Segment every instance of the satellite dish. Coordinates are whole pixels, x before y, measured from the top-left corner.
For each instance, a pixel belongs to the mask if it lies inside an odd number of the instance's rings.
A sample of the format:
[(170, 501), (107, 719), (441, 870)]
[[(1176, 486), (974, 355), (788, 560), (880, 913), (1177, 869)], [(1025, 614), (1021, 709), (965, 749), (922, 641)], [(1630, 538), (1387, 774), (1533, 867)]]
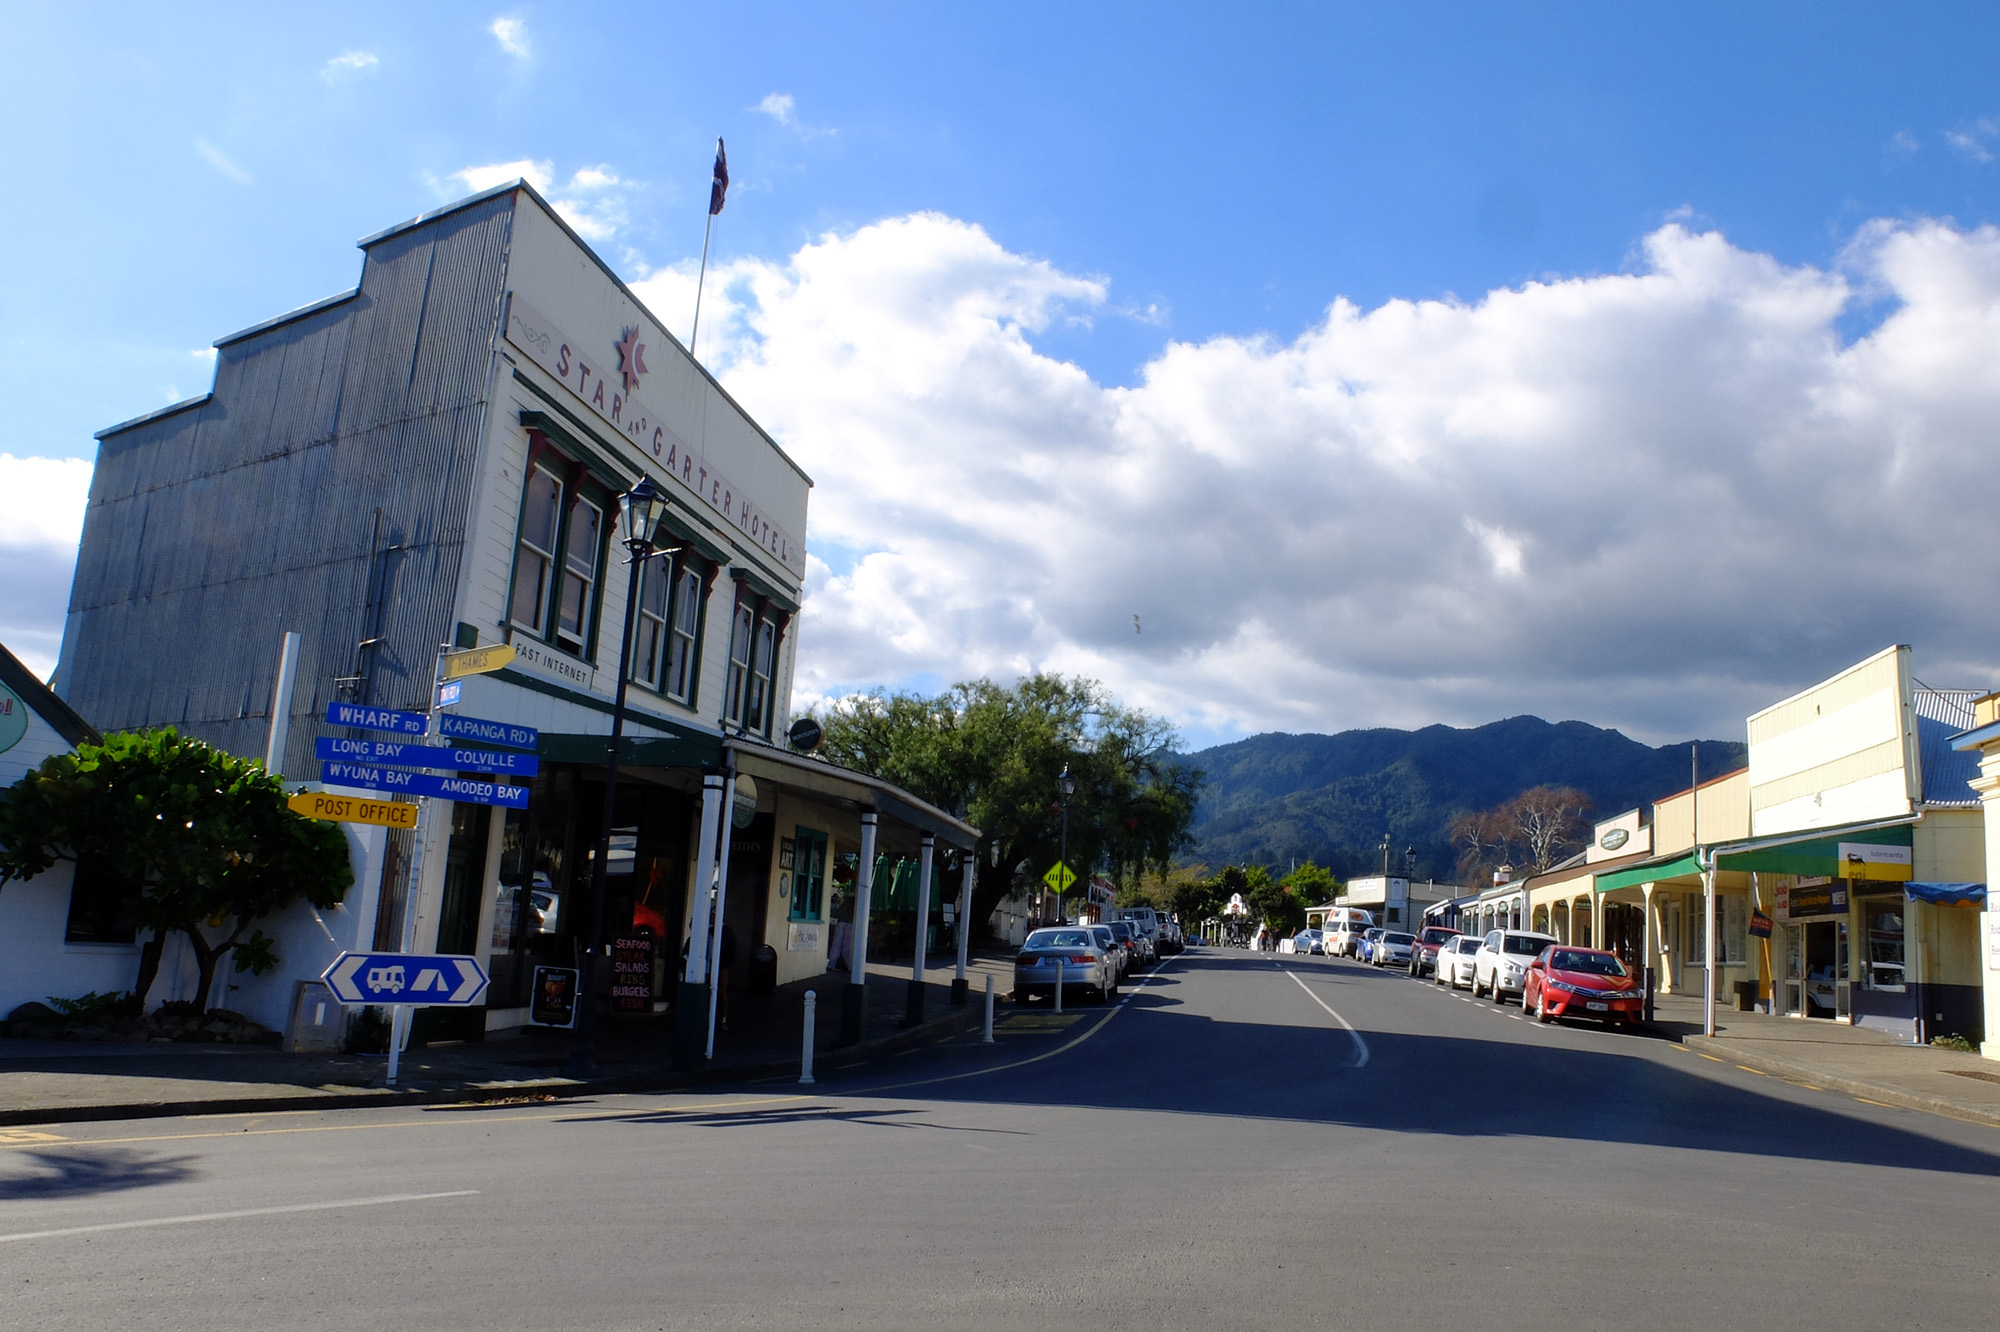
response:
[(791, 748), (802, 753), (810, 753), (816, 750), (822, 742), (824, 734), (822, 726), (812, 717), (802, 717), (795, 721), (788, 730), (787, 739)]

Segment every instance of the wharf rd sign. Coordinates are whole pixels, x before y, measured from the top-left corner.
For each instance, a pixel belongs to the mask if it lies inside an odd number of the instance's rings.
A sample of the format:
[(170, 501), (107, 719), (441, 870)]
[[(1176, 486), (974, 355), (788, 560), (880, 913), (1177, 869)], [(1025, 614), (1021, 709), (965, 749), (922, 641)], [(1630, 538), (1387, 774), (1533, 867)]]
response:
[(535, 755), (446, 746), (322, 736), (315, 741), (315, 757), (321, 761), (341, 761), (457, 772), (466, 771), (526, 776), (538, 775), (540, 759)]
[(529, 798), (529, 788), (525, 786), (445, 776), (386, 767), (339, 762), (322, 762), (322, 780), (325, 784), (392, 792), (413, 797), (430, 797), (513, 808), (526, 808)]
[(469, 717), (456, 714), (442, 714), (439, 720), (439, 734), (448, 739), (468, 740), (525, 750), (532, 750), (538, 745), (539, 735), (538, 729), (499, 721)]
[(553, 323), (514, 292), (510, 294), (506, 337), (592, 409), (602, 420), (624, 435), (641, 457), (648, 457), (665, 473), (729, 520), (730, 524), (801, 578), (806, 570), (804, 545), (769, 519), (767, 515), (682, 438), (628, 392), (620, 391), (619, 371), (611, 366), (618, 349), (609, 341), (601, 345), (614, 356), (595, 355), (556, 330)]
[(486, 647), (449, 653), (441, 658), (444, 680), (455, 680), (465, 677), (499, 670), (513, 663), (517, 651), (507, 644)]
[(418, 806), (413, 803), (367, 799), (313, 792), (291, 796), (287, 803), (292, 810), (304, 816), (329, 821), (357, 823), (393, 828), (410, 829), (416, 827)]
[(428, 718), (425, 713), (376, 708), (332, 701), (327, 707), (326, 720), (329, 724), (418, 736), (426, 735)]
[(488, 977), (475, 957), (457, 955), (388, 954), (343, 952), (321, 976), (337, 998), (346, 1004), (467, 1006), (477, 1003), (488, 986)]

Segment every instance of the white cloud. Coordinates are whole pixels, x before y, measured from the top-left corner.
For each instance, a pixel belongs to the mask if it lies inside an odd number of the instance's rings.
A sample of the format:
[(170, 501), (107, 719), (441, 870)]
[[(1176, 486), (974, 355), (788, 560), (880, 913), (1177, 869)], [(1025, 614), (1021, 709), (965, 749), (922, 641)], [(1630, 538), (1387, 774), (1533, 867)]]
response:
[[(1927, 680), (1978, 685), (1995, 680), (2000, 626), (1974, 609), (1982, 571), (2000, 558), (2000, 532), (1971, 497), (2000, 492), (2000, 361), (2000, 230), (1883, 222), (1864, 230), (1840, 271), (1789, 266), (1676, 223), (1646, 237), (1634, 272), (1497, 289), (1476, 301), (1394, 301), (1366, 311), (1342, 300), (1296, 339), (1222, 338), (1166, 346), (1132, 388), (1110, 388), (1034, 349), (1033, 335), (1053, 321), (1104, 307), (1108, 285), (1005, 250), (977, 226), (922, 214), (819, 239), (782, 262), (744, 261), (712, 273), (703, 306), (702, 357), (814, 477), (810, 541), (863, 552), (840, 572), (814, 561), (802, 629), (800, 698), (871, 684), (1055, 668), (1097, 675), (1124, 696), (1205, 731), (1481, 721), (1525, 711), (1619, 725), (1652, 738), (1739, 731), (1743, 715), (1893, 641), (1917, 643)], [(1886, 293), (1894, 311), (1863, 338), (1844, 343), (1837, 321), (1864, 290)], [(642, 284), (655, 311), (686, 321), (693, 273), (676, 268)]]
[(2000, 134), (2000, 121), (1993, 118), (1981, 118), (1944, 133), (1944, 137), (1948, 144), (1970, 160), (1983, 164), (1995, 160), (1990, 145), (1996, 134)]
[(469, 191), (476, 193), (523, 177), (538, 190), (547, 192), (554, 178), (553, 162), (521, 159), (509, 162), (467, 167), (453, 173), (446, 179), (461, 181)]
[(0, 580), (0, 640), (42, 679), (55, 667), (93, 465), (89, 459), (22, 457), (0, 452), (0, 564), (7, 572)]
[(532, 55), (525, 21), (515, 17), (501, 17), (495, 19), (488, 29), (506, 53), (520, 59), (528, 59)]
[(551, 206), (586, 240), (596, 242), (611, 240), (629, 219), (622, 200), (616, 199), (579, 200), (571, 198), (550, 199)]
[(1891, 137), (1890, 147), (1893, 152), (1903, 156), (1913, 155), (1920, 151), (1921, 144), (1917, 137), (1907, 130), (1899, 130)]
[(379, 62), (378, 56), (370, 52), (358, 50), (347, 50), (328, 60), (321, 70), (322, 79), (331, 82), (344, 76), (377, 66)]
[(623, 183), (610, 167), (603, 165), (578, 169), (573, 175), (569, 185), (570, 190), (591, 190), (607, 188)]
[(197, 139), (194, 145), (200, 155), (218, 172), (236, 183), (247, 187), (254, 185), (254, 179), (250, 173), (225, 155), (213, 145), (202, 139)]
[(797, 118), (795, 98), (789, 93), (771, 92), (750, 110), (768, 116), (780, 125), (795, 132), (802, 138), (809, 139), (834, 134), (836, 130), (806, 124)]

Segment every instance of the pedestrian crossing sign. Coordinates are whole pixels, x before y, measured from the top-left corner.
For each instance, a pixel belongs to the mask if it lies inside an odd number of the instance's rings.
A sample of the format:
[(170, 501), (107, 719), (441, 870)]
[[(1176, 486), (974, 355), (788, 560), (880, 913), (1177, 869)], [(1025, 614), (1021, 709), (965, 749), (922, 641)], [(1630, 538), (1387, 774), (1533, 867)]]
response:
[(1059, 861), (1044, 874), (1043, 882), (1059, 896), (1075, 883), (1076, 875), (1067, 865)]

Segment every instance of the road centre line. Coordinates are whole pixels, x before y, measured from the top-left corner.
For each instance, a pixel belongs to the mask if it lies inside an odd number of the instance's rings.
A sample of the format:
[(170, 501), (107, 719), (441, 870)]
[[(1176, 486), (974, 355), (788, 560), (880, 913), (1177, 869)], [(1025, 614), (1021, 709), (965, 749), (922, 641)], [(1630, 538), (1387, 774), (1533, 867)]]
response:
[(1295, 981), (1306, 993), (1316, 1003), (1339, 1023), (1348, 1033), (1354, 1042), (1357, 1050), (1357, 1058), (1353, 1067), (1357, 1069), (1365, 1067), (1369, 1059), (1369, 1051), (1367, 1045), (1358, 1032), (1346, 1019), (1324, 1002), (1296, 973), (1281, 967), (1285, 974)]
[(279, 1215), (425, 1201), (477, 1195), (481, 1190), (467, 1189), (432, 1193), (404, 1194), (234, 1210), (160, 1218), (106, 1223), (0, 1235), (0, 1243), (101, 1233), (125, 1230)]

